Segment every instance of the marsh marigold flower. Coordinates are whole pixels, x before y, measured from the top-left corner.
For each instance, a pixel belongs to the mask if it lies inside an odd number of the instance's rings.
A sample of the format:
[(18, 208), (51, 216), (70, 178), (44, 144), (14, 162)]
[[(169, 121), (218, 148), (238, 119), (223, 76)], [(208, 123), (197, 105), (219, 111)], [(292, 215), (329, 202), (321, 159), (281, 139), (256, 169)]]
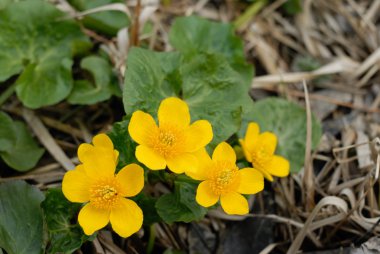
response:
[(247, 161), (251, 162), (254, 168), (260, 171), (268, 181), (274, 181), (272, 176), (283, 177), (288, 176), (290, 167), (288, 160), (280, 156), (274, 154), (277, 144), (277, 139), (276, 135), (270, 132), (264, 132), (260, 134), (259, 124), (252, 122), (248, 124), (248, 125), (245, 137), (244, 139), (240, 139), (239, 141), (243, 149)]
[(115, 171), (118, 158), (118, 153), (109, 137), (104, 134), (99, 134), (93, 138), (93, 145), (89, 144), (83, 144), (78, 147), (78, 157), (82, 164), (78, 165), (75, 169), (66, 173), (63, 179), (62, 186), (62, 190), (67, 199), (73, 202), (86, 203), (79, 213), (78, 220), (85, 233), (89, 235), (102, 228), (110, 222), (114, 231), (122, 237), (127, 237), (138, 231), (142, 227), (143, 216), (142, 211), (134, 201), (126, 198), (134, 196), (140, 192), (144, 184), (144, 173), (142, 168), (136, 164), (131, 164), (124, 167), (115, 176)]
[(162, 101), (158, 110), (158, 126), (151, 115), (140, 111), (133, 112), (128, 129), (131, 137), (139, 144), (136, 149), (135, 155), (138, 160), (152, 170), (158, 170), (167, 168), (176, 173), (182, 173), (187, 169), (195, 169), (198, 165), (198, 161), (195, 155), (196, 152), (207, 145), (213, 139), (213, 134), (211, 124), (205, 120), (198, 120), (190, 125), (190, 115), (188, 105), (179, 98), (171, 97)]
[(254, 194), (262, 190), (264, 186), (264, 179), (262, 174), (252, 168), (247, 168), (239, 169), (236, 165), (236, 155), (232, 147), (224, 141), (215, 148), (211, 159), (205, 149), (198, 152), (199, 166), (196, 170), (186, 171), (186, 174), (194, 179), (202, 181), (197, 188), (196, 197), (197, 203), (205, 207), (209, 207), (215, 204), (220, 199), (221, 205), (224, 211), (228, 214), (236, 214), (241, 215), (249, 212), (249, 208), (247, 200), (242, 194)]

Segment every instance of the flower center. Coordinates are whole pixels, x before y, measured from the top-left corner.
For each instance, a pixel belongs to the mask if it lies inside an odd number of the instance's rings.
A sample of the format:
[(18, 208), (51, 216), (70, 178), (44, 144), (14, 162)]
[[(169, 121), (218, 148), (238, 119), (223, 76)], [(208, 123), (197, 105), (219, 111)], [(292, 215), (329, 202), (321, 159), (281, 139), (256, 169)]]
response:
[(159, 127), (159, 131), (154, 136), (152, 139), (152, 146), (155, 151), (166, 158), (170, 158), (182, 152), (184, 145), (185, 138), (184, 131), (180, 129), (175, 126), (169, 125), (164, 125)]
[(240, 180), (238, 176), (238, 169), (235, 164), (225, 161), (217, 161), (210, 173), (211, 187), (212, 191), (217, 195), (228, 193), (234, 190), (238, 187)]
[(266, 164), (269, 162), (272, 157), (267, 151), (264, 147), (260, 147), (252, 152), (252, 163), (255, 168), (260, 169), (264, 169)]
[(170, 147), (174, 144), (176, 140), (176, 136), (171, 132), (168, 132), (160, 131), (159, 136), (158, 138), (161, 144), (165, 146)]
[(117, 179), (106, 179), (108, 180), (103, 180), (96, 183), (91, 187), (90, 192), (90, 202), (96, 207), (102, 209), (109, 209), (113, 207), (117, 202), (120, 197), (118, 194), (119, 192), (119, 183), (115, 180)]

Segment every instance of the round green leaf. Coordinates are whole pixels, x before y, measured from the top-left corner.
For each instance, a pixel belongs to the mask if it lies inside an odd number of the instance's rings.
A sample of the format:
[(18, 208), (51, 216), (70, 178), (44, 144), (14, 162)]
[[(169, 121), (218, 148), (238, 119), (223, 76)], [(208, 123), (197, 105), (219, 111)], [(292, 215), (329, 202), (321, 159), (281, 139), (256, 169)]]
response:
[(29, 170), (33, 168), (37, 163), (44, 153), (44, 149), (40, 148), (36, 142), (32, 137), (26, 126), (22, 122), (16, 121), (11, 124), (16, 135), (15, 142), (14, 146), (7, 150), (0, 153), (1, 158), (11, 167), (16, 170), (21, 172)]
[(81, 62), (81, 68), (90, 72), (93, 76), (94, 84), (89, 81), (85, 80), (79, 80), (74, 83), (74, 88), (68, 99), (69, 102), (73, 104), (94, 104), (98, 102), (106, 100), (110, 98), (112, 94), (111, 80), (112, 72), (111, 66), (109, 64), (106, 60), (100, 57), (96, 56), (91, 56), (84, 58)]
[(12, 148), (15, 143), (16, 138), (16, 134), (13, 128), (13, 122), (11, 118), (6, 114), (2, 112), (0, 112), (0, 152), (5, 151), (6, 151)]
[(45, 196), (36, 187), (29, 185), (23, 181), (0, 183), (0, 248), (2, 248), (9, 254), (42, 254), (45, 247), (45, 244), (43, 240), (44, 236), (43, 221), (43, 214), (40, 205)]
[(79, 27), (75, 22), (65, 19), (65, 14), (60, 11), (50, 4), (42, 0), (27, 0), (8, 4), (5, 9), (0, 10), (0, 81), (6, 80), (10, 77), (23, 71), (17, 81), (16, 92), (23, 104), (31, 108), (37, 108), (42, 106), (55, 104), (65, 98), (71, 90), (72, 86), (72, 76), (71, 71), (72, 59), (72, 55), (78, 52), (79, 47), (86, 49), (83, 45), (88, 45), (88, 39), (84, 36)]
[(195, 220), (199, 220), (204, 217), (208, 210), (196, 203), (195, 199), (196, 191), (196, 186), (192, 184), (181, 182), (176, 182), (176, 189), (174, 193), (166, 194), (160, 197), (156, 203), (156, 208), (159, 215), (166, 223), (181, 222), (190, 222)]

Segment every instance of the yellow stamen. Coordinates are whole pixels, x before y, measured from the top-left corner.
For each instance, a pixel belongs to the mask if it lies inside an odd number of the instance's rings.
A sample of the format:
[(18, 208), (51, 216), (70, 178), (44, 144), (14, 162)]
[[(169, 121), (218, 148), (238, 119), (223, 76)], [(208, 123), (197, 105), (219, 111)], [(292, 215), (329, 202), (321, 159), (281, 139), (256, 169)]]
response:
[(185, 136), (183, 131), (175, 126), (169, 125), (164, 125), (159, 127), (158, 133), (152, 133), (152, 146), (155, 151), (166, 158), (170, 158), (174, 156), (179, 153), (181, 153), (184, 147), (185, 140)]
[(271, 159), (272, 158), (272, 154), (269, 154), (265, 148), (266, 147), (259, 147), (259, 148), (255, 150), (251, 153), (252, 159), (252, 163), (254, 167), (258, 169), (262, 169), (265, 168), (265, 167)]
[(118, 196), (120, 186), (116, 179), (109, 179), (105, 180), (102, 180), (96, 183), (91, 187), (90, 192), (90, 200), (91, 204), (92, 204), (98, 208), (103, 209), (110, 209), (115, 206), (115, 205), (120, 197), (119, 194)]
[(213, 168), (211, 169), (209, 179), (210, 179), (211, 187), (212, 191), (217, 195), (219, 195), (227, 193), (234, 190), (239, 184), (240, 180), (238, 176), (238, 168), (233, 163), (226, 161), (217, 161)]

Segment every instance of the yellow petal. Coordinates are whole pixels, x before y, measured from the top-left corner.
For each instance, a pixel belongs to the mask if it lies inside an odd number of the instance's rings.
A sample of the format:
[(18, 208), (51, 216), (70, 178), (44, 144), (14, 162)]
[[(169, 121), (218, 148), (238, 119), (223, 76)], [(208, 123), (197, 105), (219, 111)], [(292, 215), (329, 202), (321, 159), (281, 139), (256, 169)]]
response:
[(129, 164), (121, 169), (116, 176), (116, 178), (120, 184), (121, 188), (120, 195), (124, 197), (129, 197), (137, 195), (142, 189), (144, 185), (144, 170), (139, 165), (135, 164)]
[(91, 184), (90, 180), (82, 168), (84, 166), (82, 165), (78, 165), (75, 169), (67, 172), (64, 176), (62, 183), (62, 189), (63, 193), (67, 199), (73, 202), (83, 203), (89, 201), (90, 197), (89, 191)]
[(78, 157), (80, 161), (80, 162), (85, 163), (93, 160), (94, 154), (101, 154), (103, 158), (107, 157), (117, 162), (118, 156), (118, 152), (112, 148), (101, 146), (94, 147), (93, 145), (85, 143), (84, 143), (79, 146), (78, 151)]
[(269, 164), (265, 166), (265, 167), (268, 172), (269, 173), (274, 176), (283, 177), (287, 176), (289, 174), (290, 168), (289, 161), (284, 158), (280, 156), (274, 155), (271, 160)]
[(78, 151), (77, 153), (79, 161), (83, 163), (86, 159), (86, 155), (89, 154), (95, 149), (93, 145), (87, 143), (83, 143), (78, 147)]
[(166, 160), (152, 149), (148, 147), (143, 145), (138, 145), (140, 146), (137, 146), (135, 154), (138, 161), (142, 163), (150, 169), (155, 170), (165, 169), (166, 165)]
[(83, 164), (85, 172), (90, 178), (95, 179), (113, 177), (116, 169), (116, 164), (113, 151), (108, 149), (96, 148), (86, 154), (86, 159)]
[(105, 209), (99, 209), (94, 206), (90, 203), (87, 203), (80, 211), (78, 217), (78, 221), (79, 223), (86, 235), (91, 235), (96, 231), (104, 227), (108, 224), (110, 211), (109, 211)]
[(168, 124), (175, 125), (183, 127), (185, 127), (189, 126), (190, 122), (190, 115), (188, 105), (182, 100), (178, 98), (174, 97), (169, 97), (171, 98), (164, 99), (161, 103), (158, 110), (158, 117), (160, 126), (163, 124)]
[(151, 138), (154, 133), (158, 132), (158, 128), (153, 118), (150, 114), (145, 113), (141, 111), (137, 111), (132, 114), (128, 128), (129, 133), (133, 140), (137, 142), (138, 144), (142, 144), (146, 145), (150, 143)]
[(256, 149), (259, 147), (263, 149), (269, 155), (273, 155), (276, 149), (277, 143), (277, 138), (275, 134), (270, 132), (265, 132), (261, 134), (260, 134), (257, 140), (257, 146), (255, 146), (255, 150)]
[(263, 190), (264, 186), (264, 178), (262, 174), (258, 171), (252, 168), (245, 168), (238, 171), (240, 175), (240, 184), (237, 190), (239, 193), (246, 194), (254, 194), (258, 192)]
[(183, 173), (188, 170), (193, 171), (197, 169), (198, 167), (198, 161), (195, 155), (189, 153), (186, 153), (178, 155), (176, 157), (167, 159), (167, 165), (170, 170), (175, 173), (179, 174)]
[(205, 148), (203, 148), (194, 153), (194, 155), (198, 160), (198, 167), (194, 169), (189, 169), (185, 171), (186, 175), (196, 180), (206, 180), (208, 176), (208, 169), (211, 167), (209, 166), (212, 162), (212, 161)]
[(246, 133), (244, 141), (245, 143), (245, 145), (248, 151), (251, 152), (253, 151), (257, 142), (258, 136), (259, 138), (259, 131), (260, 133), (259, 125), (256, 123), (252, 122), (248, 124)]
[(141, 228), (143, 220), (143, 215), (142, 211), (134, 201), (128, 199), (122, 198), (119, 202), (119, 204), (111, 210), (110, 219), (111, 224), (113, 229), (116, 233), (122, 237), (128, 237), (137, 232)]
[(223, 209), (227, 214), (234, 215), (243, 215), (248, 213), (249, 212), (249, 208), (248, 203), (245, 197), (244, 198), (241, 194), (234, 192), (232, 192), (227, 194), (221, 195), (220, 201), (221, 199), (221, 205)]
[(107, 149), (114, 150), (114, 147), (111, 139), (105, 134), (98, 134), (93, 138), (92, 143), (93, 143), (95, 147), (102, 147)]
[(252, 158), (251, 154), (248, 150), (248, 148), (247, 148), (244, 140), (243, 139), (239, 139), (239, 142), (241, 146), (244, 153), (245, 157), (248, 162), (252, 162)]
[(219, 196), (214, 193), (211, 188), (209, 181), (204, 181), (200, 183), (197, 189), (196, 196), (196, 200), (198, 204), (205, 207), (209, 207), (213, 205), (218, 201), (219, 197)]
[(259, 168), (253, 168), (259, 171), (264, 177), (266, 179), (271, 182), (273, 182), (273, 178), (271, 174), (265, 169)]
[(119, 154), (120, 153), (116, 150), (114, 150), (114, 157), (115, 163), (117, 163)]
[(227, 143), (226, 142), (222, 142), (216, 147), (213, 153), (212, 158), (213, 161), (228, 161), (235, 164), (236, 160), (236, 156), (235, 152), (231, 146)]
[(212, 127), (210, 123), (206, 120), (199, 120), (197, 121), (196, 121), (192, 124), (190, 126), (186, 131), (187, 145), (186, 144), (187, 150), (187, 151), (192, 152), (196, 151), (206, 146), (212, 140), (213, 136)]

